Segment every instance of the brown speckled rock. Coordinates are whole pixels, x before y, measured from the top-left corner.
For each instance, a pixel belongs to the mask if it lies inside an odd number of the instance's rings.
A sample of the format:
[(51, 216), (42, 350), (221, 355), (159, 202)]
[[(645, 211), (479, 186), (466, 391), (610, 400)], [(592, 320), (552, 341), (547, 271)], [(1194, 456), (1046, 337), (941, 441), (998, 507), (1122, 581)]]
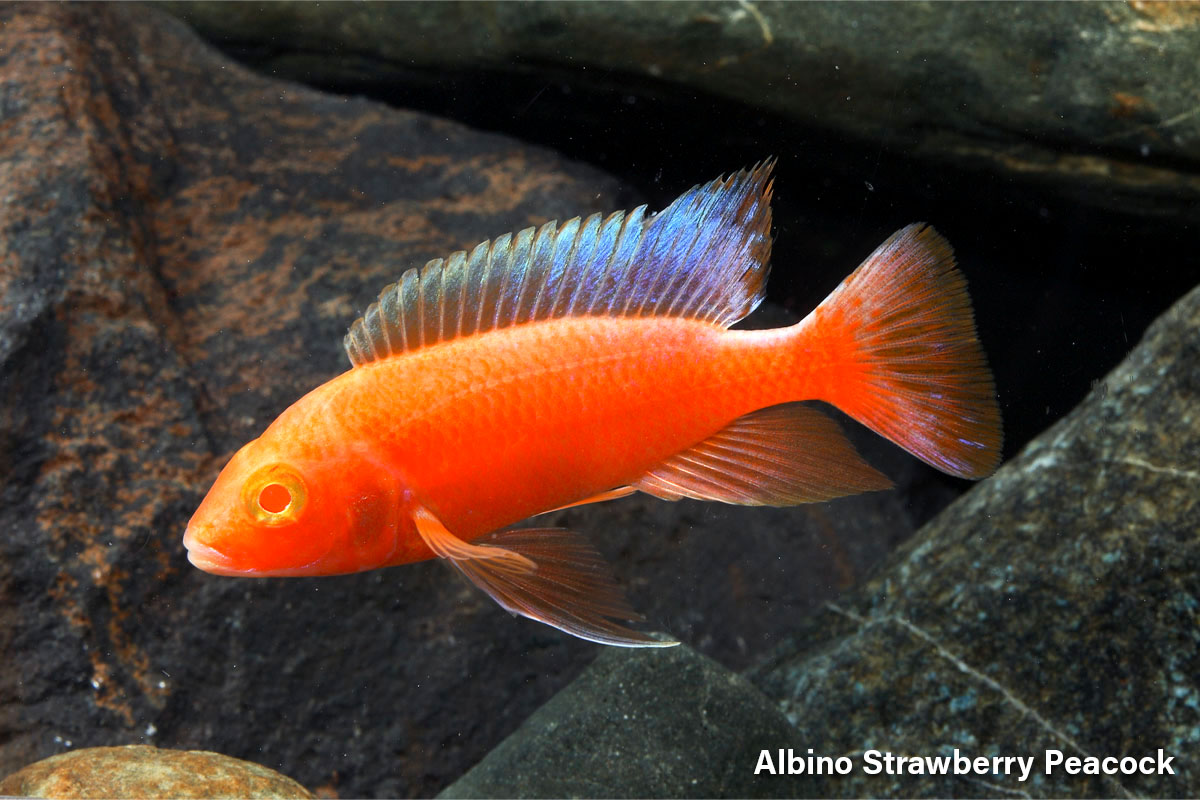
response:
[(262, 798), (312, 798), (312, 794), (292, 779), (256, 764), (210, 752), (166, 750), (144, 745), (130, 745), (122, 747), (98, 747), (69, 752), (34, 763), (0, 781), (0, 794), (45, 798)]
[[(215, 54), (178, 21), (142, 5), (0, 5), (0, 625), (0, 774), (72, 748), (143, 742), (249, 758), (344, 795), (429, 795), (461, 774), (592, 659), (598, 647), (509, 615), (436, 563), (331, 579), (257, 581), (219, 578), (191, 568), (180, 545), (184, 525), (226, 458), (304, 392), (348, 367), (340, 342), (352, 318), (401, 270), (515, 227), (629, 205), (610, 178), (552, 154), (444, 121), (258, 76)], [(551, 520), (583, 530), (617, 563), (618, 577), (653, 621), (710, 654), (741, 662), (774, 643), (782, 625), (856, 580), (911, 525), (898, 494), (794, 510), (740, 509), (632, 498), (600, 509), (568, 510)]]

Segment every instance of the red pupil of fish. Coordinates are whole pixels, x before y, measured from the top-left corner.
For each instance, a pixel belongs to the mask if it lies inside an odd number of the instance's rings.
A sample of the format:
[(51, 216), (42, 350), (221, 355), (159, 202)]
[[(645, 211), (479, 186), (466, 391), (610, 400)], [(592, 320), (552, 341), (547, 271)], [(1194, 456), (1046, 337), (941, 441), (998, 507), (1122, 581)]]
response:
[(258, 500), (260, 506), (269, 513), (279, 513), (285, 510), (291, 502), (291, 495), (287, 488), (279, 484), (272, 483), (264, 487), (261, 491)]

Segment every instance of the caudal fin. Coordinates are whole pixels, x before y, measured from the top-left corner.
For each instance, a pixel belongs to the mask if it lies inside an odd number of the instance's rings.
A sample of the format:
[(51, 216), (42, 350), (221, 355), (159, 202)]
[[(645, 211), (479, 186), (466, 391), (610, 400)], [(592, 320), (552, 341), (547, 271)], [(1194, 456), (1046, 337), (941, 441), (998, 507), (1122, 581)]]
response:
[(804, 324), (804, 344), (818, 395), (919, 458), (951, 475), (978, 479), (994, 471), (1000, 460), (1002, 440), (1001, 420), (992, 377), (977, 337), (965, 280), (955, 265), (952, 248), (932, 227), (915, 223), (893, 234), (814, 310)]

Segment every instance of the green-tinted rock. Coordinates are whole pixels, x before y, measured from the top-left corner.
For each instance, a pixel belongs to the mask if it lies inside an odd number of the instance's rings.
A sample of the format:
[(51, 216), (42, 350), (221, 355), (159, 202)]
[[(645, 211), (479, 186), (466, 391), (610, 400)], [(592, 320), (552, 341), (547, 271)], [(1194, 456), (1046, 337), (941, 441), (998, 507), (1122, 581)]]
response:
[[(1194, 796), (1200, 792), (1200, 771), (1194, 758), (1200, 736), (1200, 293), (1197, 288), (1152, 326), (1139, 346), (1076, 410), (1037, 439), (1001, 471), (960, 499), (901, 548), (878, 578), (811, 621), (793, 637), (794, 644), (752, 676), (768, 695), (778, 698), (804, 741), (819, 742), (828, 754), (875, 748), (908, 755), (946, 755), (956, 747), (968, 755), (1032, 755), (1038, 763), (1025, 784), (1011, 776), (925, 777), (853, 776), (814, 780), (804, 791), (827, 795), (959, 796), (1022, 792), (1038, 796)], [(1044, 755), (1051, 748), (1075, 757), (1155, 755), (1162, 748), (1177, 774), (1113, 776), (1045, 774)]]
[(1196, 54), (1200, 51), (1200, 6), (1178, 3), (801, 3), (747, 2), (541, 3), (321, 4), (296, 2), (231, 7), (223, 3), (163, 3), (213, 39), (267, 49), (266, 67), (300, 79), (326, 81), (381, 79), (391, 71), (506, 70), (625, 92), (635, 85), (674, 85), (718, 95), (783, 114), (804, 125), (838, 131), (902, 150), (1054, 183), (1081, 200), (1143, 213), (1173, 208), (1182, 199), (1200, 200), (1200, 115), (1194, 114), (1197, 92)]
[(782, 714), (746, 680), (684, 646), (663, 650), (606, 650), (587, 671), (534, 714), (474, 768), (438, 796), (445, 798), (490, 797), (755, 797), (791, 795), (796, 788), (792, 778), (754, 773), (762, 749), (799, 748), (798, 737)]
[(140, 744), (121, 747), (96, 747), (57, 755), (27, 766), (0, 782), (0, 794), (52, 798), (264, 798), (312, 798), (312, 794), (292, 779), (259, 765), (210, 752), (166, 750)]

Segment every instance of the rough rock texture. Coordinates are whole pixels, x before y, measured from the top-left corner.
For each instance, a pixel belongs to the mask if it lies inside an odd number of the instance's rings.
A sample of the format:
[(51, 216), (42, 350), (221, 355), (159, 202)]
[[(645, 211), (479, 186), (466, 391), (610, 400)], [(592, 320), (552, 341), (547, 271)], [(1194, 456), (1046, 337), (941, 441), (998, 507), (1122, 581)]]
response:
[[(812, 779), (804, 793), (831, 796), (994, 796), (1022, 791), (1034, 796), (1194, 796), (1200, 793), (1200, 768), (1193, 757), (1200, 740), (1200, 408), (1200, 289), (1194, 290), (1151, 327), (1141, 343), (1074, 412), (1039, 437), (1001, 471), (959, 500), (904, 545), (877, 578), (805, 623), (793, 635), (792, 644), (752, 675), (757, 684), (780, 703), (803, 739), (831, 756), (877, 748), (899, 754), (940, 755), (958, 747), (968, 755), (1034, 755), (1039, 764), (1026, 784), (1000, 774), (970, 778), (853, 776)], [(1159, 748), (1174, 756), (1175, 775), (1095, 776), (1044, 773), (1043, 752), (1053, 748), (1075, 757), (1154, 755)]]
[(0, 781), (0, 794), (33, 797), (57, 798), (312, 798), (312, 794), (290, 778), (256, 764), (210, 752), (165, 750), (143, 745), (129, 745), (122, 747), (96, 747), (61, 754), (30, 765)]
[(622, 93), (675, 83), (781, 113), (809, 127), (829, 129), (899, 149), (1058, 185), (1080, 200), (1140, 213), (1169, 212), (1182, 200), (1189, 200), (1196, 220), (1200, 201), (1200, 120), (1195, 54), (1200, 48), (1200, 8), (1195, 4), (1139, 0), (1078, 5), (1011, 3), (884, 3), (862, 4), (746, 2), (477, 4), (461, 3), (360, 5), (353, 9), (301, 2), (232, 8), (220, 3), (164, 3), (214, 39), (258, 47), (260, 63), (306, 80), (329, 81), (381, 78), (388, 70), (444, 76), (448, 70), (485, 69), (552, 77)]
[[(547, 153), (446, 122), (257, 76), (213, 53), (177, 21), (143, 6), (19, 5), (0, 6), (0, 532), (0, 775), (72, 747), (145, 742), (247, 758), (342, 795), (425, 795), (449, 783), (583, 668), (599, 648), (507, 614), (435, 563), (336, 579), (248, 581), (207, 576), (187, 565), (180, 541), (186, 521), (227, 457), (305, 391), (347, 367), (340, 339), (355, 315), (404, 268), (515, 227), (630, 204), (611, 179)], [(640, 499), (560, 513), (547, 521), (585, 530), (612, 557), (635, 605), (658, 625), (727, 663), (743, 664), (775, 643), (794, 618), (851, 584), (912, 525), (899, 494), (883, 494), (787, 512)], [(887, 451), (873, 461), (887, 469), (912, 460)]]
[(798, 784), (787, 776), (753, 775), (761, 750), (801, 746), (786, 718), (749, 682), (685, 646), (662, 651), (609, 650), (600, 656), (582, 675), (539, 710), (480, 763), (438, 796), (444, 798), (503, 797), (757, 797), (790, 796)]

